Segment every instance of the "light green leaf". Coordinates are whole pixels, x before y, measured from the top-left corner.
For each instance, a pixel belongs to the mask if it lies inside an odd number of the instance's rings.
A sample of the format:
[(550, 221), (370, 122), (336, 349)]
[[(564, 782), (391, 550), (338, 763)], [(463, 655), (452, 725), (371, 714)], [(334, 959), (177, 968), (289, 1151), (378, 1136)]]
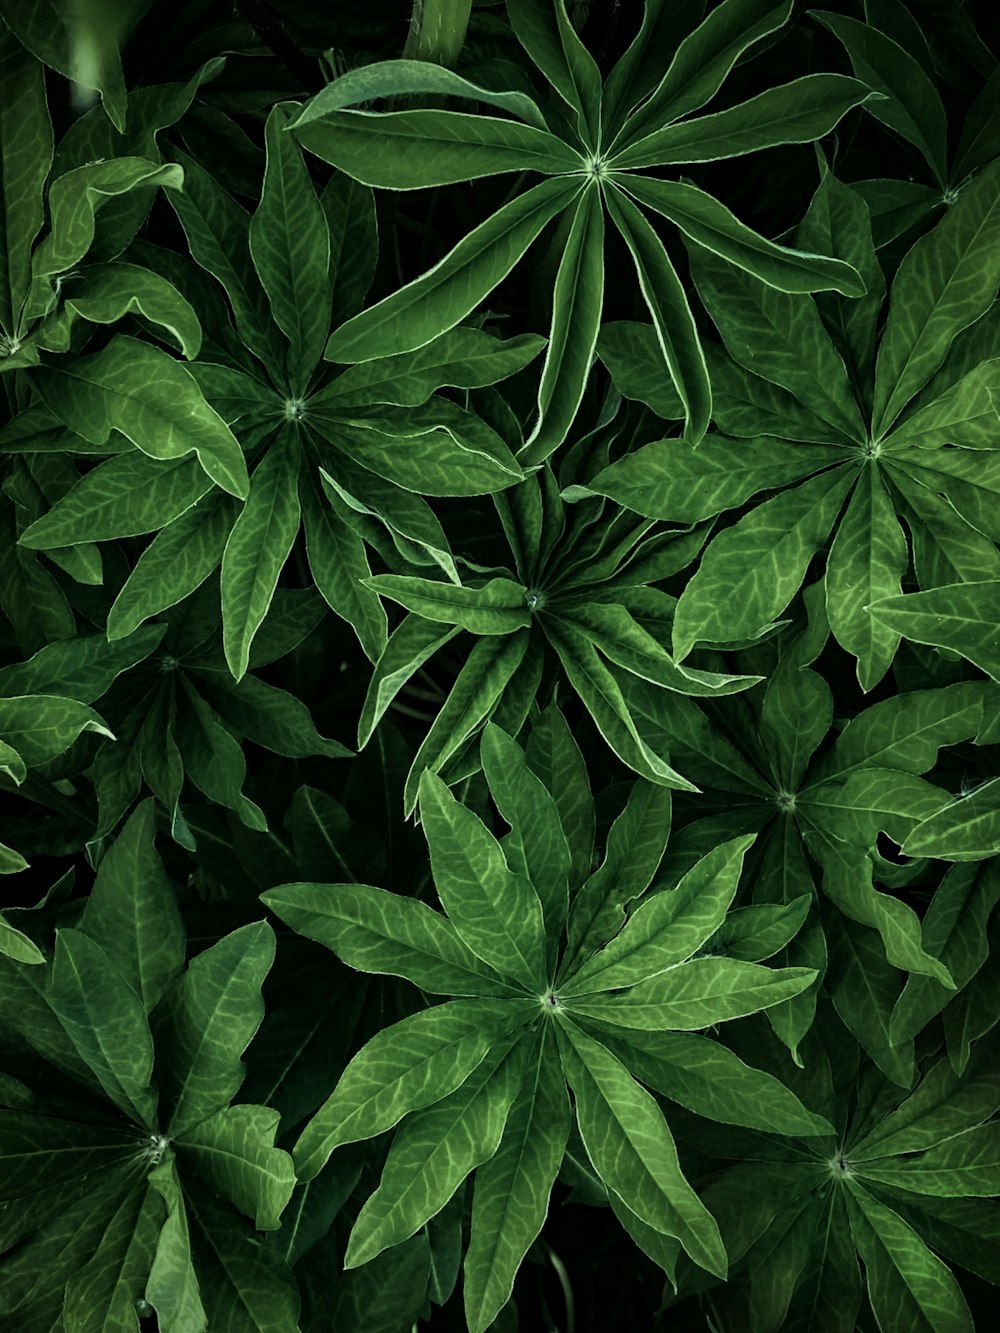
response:
[(1000, 1122), (993, 1122), (964, 1131), (916, 1156), (908, 1156), (891, 1165), (892, 1159), (878, 1160), (859, 1169), (859, 1174), (878, 1183), (924, 1195), (936, 1195), (948, 1198), (974, 1197), (995, 1198), (1000, 1191)]
[(329, 1098), (308, 1123), (295, 1146), (294, 1155), (298, 1180), (308, 1180), (317, 1175), (338, 1146), (374, 1137), (397, 1124), (407, 1113), (430, 1105), (456, 1090), (479, 1065), (507, 1028), (511, 1007), (488, 1001), (458, 1000), (418, 1012), (379, 1031), (350, 1061)]
[(325, 352), (327, 359), (349, 363), (370, 360), (420, 348), (459, 323), (492, 291), (524, 254), (549, 221), (569, 205), (580, 187), (574, 180), (554, 179), (543, 181), (504, 206), (466, 236), (428, 272), (346, 322), (332, 334)]
[(441, 1210), (471, 1171), (496, 1153), (512, 1103), (524, 1076), (525, 1043), (518, 1044), (512, 1052), (510, 1039), (494, 1049), (457, 1089), (428, 1107), (412, 1112), (395, 1135), (384, 1165), (380, 1185), (361, 1208), (350, 1237), (344, 1263), (347, 1269), (363, 1265), (385, 1249), (402, 1242)]
[(726, 841), (698, 861), (682, 878), (676, 888), (651, 895), (635, 910), (619, 934), (582, 964), (559, 988), (561, 995), (577, 995), (631, 986), (688, 959), (719, 926), (735, 894), (745, 853), (754, 840), (752, 834)]
[(676, 608), (673, 629), (673, 656), (680, 662), (698, 642), (719, 643), (754, 637), (783, 611), (801, 585), (811, 559), (827, 539), (854, 479), (854, 470), (839, 465), (763, 503), (715, 538), (707, 549), (698, 570), (685, 587)]
[(165, 1132), (172, 1137), (178, 1137), (227, 1106), (243, 1081), (244, 1067), (240, 1058), (262, 1021), (264, 1009), (259, 990), (274, 958), (274, 934), (267, 922), (259, 921), (237, 929), (197, 955), (166, 993), (156, 1012), (157, 1079), (170, 1110)]
[(994, 300), (1000, 280), (1000, 164), (993, 163), (963, 189), (957, 201), (933, 230), (920, 238), (903, 259), (893, 283), (890, 306), (877, 361), (873, 431), (876, 438), (884, 437), (905, 405), (942, 364), (956, 335), (980, 318)]
[(473, 952), (492, 968), (537, 994), (546, 986), (545, 935), (541, 903), (529, 880), (509, 870), (500, 846), (475, 814), (456, 800), (442, 780), (428, 770), (420, 778), (420, 814), (429, 846), (433, 878), (440, 900), (458, 933)]
[(148, 1014), (184, 966), (185, 932), (173, 887), (154, 848), (155, 820), (154, 802), (147, 800), (138, 806), (102, 859), (86, 907), (80, 929), (113, 957), (114, 965), (141, 1000)]
[(562, 1161), (570, 1129), (570, 1108), (555, 1048), (555, 1035), (550, 1026), (542, 1029), (535, 1049), (531, 1052), (524, 1081), (511, 1106), (497, 1151), (477, 1172), (472, 1201), (471, 1237), (464, 1263), (464, 1306), (471, 1333), (484, 1333), (509, 1298), (518, 1269), (545, 1221), (551, 1190)]
[(568, 911), (571, 856), (556, 802), (541, 780), (533, 773), (520, 746), (498, 726), (487, 722), (481, 741), (481, 759), (490, 792), (499, 812), (511, 830), (502, 843), (504, 855), (509, 867), (532, 884), (542, 904), (545, 931), (551, 952), (565, 925)]
[(295, 1181), (292, 1159), (288, 1154), (274, 1147), (274, 1139), (280, 1120), (279, 1112), (259, 1106), (238, 1105), (225, 1108), (179, 1136), (178, 1145), (182, 1157), (193, 1162), (203, 1180), (254, 1220), (258, 1230), (274, 1230), (280, 1225), (279, 1216), (290, 1199)]
[[(976, 365), (940, 395), (931, 397), (933, 382), (926, 394), (922, 394), (911, 412), (907, 413), (886, 439), (886, 452), (902, 452), (901, 463), (911, 461), (901, 447), (911, 445), (924, 449), (934, 449), (943, 444), (952, 444), (968, 449), (995, 449), (1000, 418), (997, 411), (1000, 398), (1000, 358), (994, 357)], [(929, 456), (925, 461), (933, 467), (936, 459)]]
[(929, 590), (879, 600), (870, 606), (872, 618), (908, 639), (948, 649), (966, 658), (995, 680), (1000, 681), (1000, 642), (995, 629), (1000, 620), (1000, 581), (988, 580), (983, 582), (951, 584)]
[(682, 1175), (671, 1133), (657, 1104), (607, 1048), (568, 1021), (558, 1027), (562, 1063), (574, 1095), (578, 1123), (587, 1154), (600, 1177), (644, 1223), (663, 1234), (676, 1237), (696, 1263), (723, 1278), (727, 1269), (726, 1254), (716, 1222)]
[(34, 381), (45, 403), (63, 423), (95, 444), (107, 443), (114, 429), (127, 437), (142, 452), (155, 459), (176, 459), (195, 452), (202, 467), (216, 484), (241, 499), (248, 491), (246, 467), (238, 441), (218, 413), (206, 402), (191, 372), (181, 363), (154, 346), (117, 334), (104, 349), (92, 356), (39, 370)]
[(521, 994), (480, 960), (464, 942), (450, 921), (422, 901), (363, 884), (317, 884), (295, 883), (268, 890), (261, 897), (266, 906), (299, 933), (324, 944), (350, 966), (364, 972), (402, 976), (430, 993), (450, 995), (512, 995)]
[(301, 512), (298, 497), (298, 443), (288, 435), (270, 447), (254, 471), (247, 500), (228, 537), (222, 557), (221, 588), (224, 645), (227, 663), (234, 678), (239, 681), (247, 670), (252, 642), (268, 611), (282, 570), (299, 530)]
[(683, 420), (684, 408), (669, 373), (665, 373), (663, 357), (653, 325), (630, 321), (617, 321), (601, 325), (596, 353), (606, 367), (616, 388), (624, 397), (642, 402), (663, 419), (670, 421)]
[[(9, 924), (4, 918), (0, 915), (0, 954), (21, 963), (37, 965), (46, 962), (45, 955), (29, 937)], [(4, 873), (15, 873), (28, 867), (27, 861), (11, 848), (0, 846), (0, 862)]]

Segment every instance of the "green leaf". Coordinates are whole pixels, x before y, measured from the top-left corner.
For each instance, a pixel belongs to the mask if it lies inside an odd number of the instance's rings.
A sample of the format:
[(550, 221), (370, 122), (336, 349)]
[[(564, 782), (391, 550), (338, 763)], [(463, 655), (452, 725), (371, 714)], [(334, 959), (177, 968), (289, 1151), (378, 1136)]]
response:
[(583, 398), (598, 336), (604, 295), (604, 213), (599, 189), (594, 185), (579, 194), (556, 276), (552, 301), (552, 319), (538, 393), (538, 417), (524, 445), (525, 463), (536, 464), (550, 456), (566, 439)]
[(170, 1110), (165, 1132), (175, 1139), (227, 1106), (243, 1081), (244, 1067), (240, 1058), (261, 1023), (264, 1009), (259, 989), (273, 961), (275, 946), (273, 930), (264, 920), (238, 928), (196, 956), (166, 994), (156, 1011), (157, 1079)]
[(500, 846), (475, 814), (456, 800), (443, 781), (428, 770), (420, 778), (420, 816), (427, 837), (434, 883), (443, 906), (462, 939), (477, 956), (502, 975), (513, 979), (536, 994), (546, 986), (545, 937), (541, 903), (529, 880), (509, 869)]
[(860, 1188), (852, 1188), (847, 1196), (851, 1232), (864, 1264), (869, 1296), (882, 1333), (898, 1327), (901, 1321), (916, 1333), (973, 1333), (974, 1325), (964, 1297), (956, 1279), (946, 1265), (926, 1247), (916, 1232), (895, 1212)]
[(687, 960), (719, 926), (737, 890), (744, 854), (755, 839), (750, 834), (722, 844), (702, 858), (683, 876), (676, 888), (651, 895), (634, 911), (621, 931), (602, 949), (591, 956), (559, 987), (561, 995), (579, 995), (633, 985)]
[(275, 1230), (280, 1224), (280, 1215), (290, 1198), (295, 1182), (292, 1160), (288, 1154), (274, 1147), (274, 1139), (280, 1119), (279, 1113), (260, 1106), (238, 1105), (223, 1109), (181, 1135), (177, 1144), (182, 1156), (195, 1164), (202, 1179), (218, 1193), (229, 1199), (244, 1213), (252, 1217), (258, 1230)]
[(620, 139), (627, 143), (640, 136), (650, 124), (670, 123), (699, 108), (711, 100), (741, 56), (784, 24), (793, 8), (790, 2), (774, 4), (767, 0), (722, 0), (694, 30), (684, 36), (654, 91), (632, 114)]
[(17, 752), (30, 769), (64, 753), (82, 732), (92, 732), (114, 739), (101, 717), (89, 707), (72, 699), (51, 695), (37, 694), (0, 698), (0, 733), (6, 744)]
[(80, 928), (89, 938), (111, 954), (114, 964), (150, 1013), (184, 965), (185, 932), (172, 885), (154, 848), (155, 820), (154, 802), (147, 800), (137, 807), (101, 861)]
[(916, 1156), (907, 1156), (894, 1165), (891, 1160), (864, 1165), (859, 1171), (866, 1179), (923, 1195), (935, 1195), (948, 1198), (969, 1197), (995, 1198), (1000, 1189), (1000, 1123), (994, 1122), (966, 1130)]
[(0, 82), (5, 90), (0, 112), (0, 174), (4, 183), (4, 210), (0, 225), (0, 326), (12, 337), (25, 332), (20, 315), (31, 281), (31, 246), (44, 221), (43, 187), (52, 162), (53, 134), (45, 95), (44, 70), (8, 31), (0, 35)]
[(567, 16), (563, 0), (555, 0), (551, 6), (539, 7), (527, 0), (507, 0), (507, 16), (516, 36), (547, 83), (552, 86), (575, 115), (578, 133), (582, 142), (592, 149), (598, 143), (601, 109), (602, 81), (598, 66), (580, 39)]
[(449, 920), (421, 901), (363, 884), (313, 884), (297, 883), (274, 888), (261, 895), (263, 902), (294, 930), (327, 946), (350, 966), (364, 972), (402, 976), (430, 993), (450, 995), (512, 995), (520, 993), (484, 964), (467, 945)]
[(616, 1045), (634, 1075), (671, 1100), (708, 1119), (793, 1136), (829, 1135), (835, 1131), (828, 1121), (808, 1110), (789, 1088), (773, 1075), (748, 1065), (721, 1043), (693, 1033), (629, 1031), (625, 1039)]
[(230, 533), (222, 556), (221, 585), (224, 645), (227, 663), (234, 678), (239, 681), (247, 670), (252, 642), (268, 611), (281, 572), (299, 530), (301, 512), (298, 495), (298, 444), (288, 434), (269, 448), (253, 474), (246, 502)]
[[(35, 943), (26, 935), (12, 926), (0, 915), (0, 954), (25, 964), (37, 965), (46, 962), (45, 956)], [(1, 854), (4, 873), (14, 873), (27, 867), (28, 863), (13, 849), (2, 847)]]
[(47, 513), (26, 528), (18, 541), (25, 547), (42, 550), (138, 535), (163, 528), (195, 505), (213, 486), (196, 457), (174, 458), (164, 461), (155, 460), (142, 453), (133, 451), (108, 459), (86, 474)]
[(594, 995), (567, 999), (570, 1011), (624, 1028), (685, 1031), (701, 1029), (766, 1009), (802, 992), (815, 980), (815, 971), (809, 968), (773, 969), (735, 959), (702, 957), (669, 967), (632, 986), (620, 996)]
[(415, 94), (437, 94), (457, 97), (498, 107), (541, 129), (545, 129), (545, 121), (533, 100), (522, 93), (495, 91), (471, 82), (453, 71), (436, 64), (418, 60), (388, 60), (374, 62), (346, 72), (329, 83), (309, 101), (289, 128), (294, 131), (329, 114), (355, 104), (381, 98)]
[(472, 1202), (471, 1237), (464, 1262), (464, 1306), (471, 1333), (484, 1333), (509, 1299), (519, 1267), (544, 1224), (551, 1190), (564, 1155), (570, 1128), (570, 1108), (555, 1049), (555, 1033), (548, 1026), (541, 1031), (536, 1048), (531, 1053), (523, 1082), (513, 1102), (496, 1153), (477, 1170)]
[(439, 623), (411, 614), (405, 617), (392, 633), (376, 664), (361, 711), (358, 735), (358, 748), (363, 749), (368, 743), (376, 727), (398, 693), (424, 662), (459, 633), (457, 628), (442, 628)]
[[(994, 447), (998, 416), (997, 401), (1000, 396), (1000, 358), (993, 357), (972, 368), (939, 396), (934, 395), (934, 381), (920, 397), (916, 405), (892, 431), (886, 445), (888, 451), (897, 452), (904, 444), (926, 449), (951, 444), (970, 449), (989, 449)], [(911, 460), (904, 451), (899, 461), (904, 465)], [(937, 458), (929, 457), (926, 461), (934, 466)]]
[(711, 433), (694, 449), (686, 438), (657, 440), (631, 452), (598, 473), (587, 484), (587, 489), (615, 500), (634, 512), (676, 524), (695, 523), (741, 505), (753, 495), (800, 481), (843, 458), (842, 450), (816, 445), (809, 448), (766, 437), (750, 441), (731, 440)]
[(382, 1251), (406, 1239), (441, 1210), (471, 1171), (496, 1153), (509, 1112), (524, 1075), (524, 1043), (509, 1052), (509, 1040), (490, 1053), (455, 1092), (410, 1115), (396, 1133), (385, 1162), (379, 1186), (361, 1208), (350, 1237), (344, 1260), (345, 1268), (361, 1266)]
[(560, 1057), (574, 1096), (578, 1123), (587, 1154), (600, 1177), (644, 1223), (663, 1234), (676, 1237), (695, 1262), (723, 1279), (727, 1268), (726, 1253), (715, 1220), (682, 1175), (671, 1133), (653, 1097), (636, 1083), (622, 1063), (604, 1046), (571, 1023), (559, 1023)]
[(847, 369), (819, 315), (815, 302), (807, 294), (779, 291), (711, 255), (692, 250), (692, 271), (699, 293), (735, 361), (748, 371), (784, 388), (808, 410), (836, 429), (845, 439), (859, 442), (867, 439), (865, 425), (851, 389)]
[(270, 111), (265, 127), (266, 161), (260, 203), (249, 225), (249, 250), (269, 302), (273, 319), (289, 339), (288, 380), (293, 397), (304, 393), (322, 356), (330, 325), (331, 291), (329, 275), (330, 237), (321, 207), (295, 139), (285, 131), (289, 123), (289, 111), (279, 104)]
[(668, 421), (681, 420), (684, 415), (684, 407), (669, 375), (664, 373), (665, 366), (654, 326), (631, 321), (617, 321), (601, 325), (596, 353), (605, 365), (616, 388), (624, 397), (642, 402), (659, 416)]
[(213, 176), (195, 161), (172, 146), (171, 155), (183, 164), (184, 190), (170, 194), (170, 201), (184, 231), (192, 258), (221, 283), (231, 304), (240, 338), (252, 352), (281, 378), (284, 365), (284, 345), (272, 318), (267, 298), (253, 265), (249, 249), (250, 217)]
[(876, 600), (898, 594), (908, 563), (906, 542), (884, 483), (876, 467), (869, 462), (859, 479), (832, 543), (828, 559), (825, 586), (830, 627), (839, 644), (857, 658), (857, 676), (862, 689), (868, 692), (882, 679), (895, 654), (900, 636), (871, 617), (864, 608)]
[(562, 618), (546, 617), (545, 635), (553, 645), (569, 681), (580, 697), (601, 733), (616, 755), (635, 772), (653, 782), (674, 789), (693, 791), (695, 787), (652, 750), (641, 735), (616, 679), (604, 664), (589, 637), (571, 622)]
[(487, 723), (481, 739), (481, 760), (490, 792), (499, 812), (511, 829), (501, 845), (509, 867), (532, 884), (542, 904), (545, 931), (552, 952), (553, 942), (558, 940), (566, 923), (569, 901), (570, 850), (560, 819), (557, 803), (543, 783), (531, 770), (523, 750), (507, 733), (493, 723)]
[(1000, 165), (992, 164), (967, 185), (939, 224), (916, 242), (900, 264), (892, 289), (890, 308), (878, 354), (873, 421), (874, 438), (884, 437), (906, 404), (942, 364), (956, 335), (980, 318), (994, 300), (1000, 280)]
[(195, 359), (201, 349), (202, 329), (195, 309), (173, 284), (160, 274), (134, 264), (119, 261), (101, 265), (88, 265), (64, 303), (65, 309), (92, 323), (112, 325), (128, 313), (136, 313), (170, 333), (187, 361)]
[(883, 947), (875, 931), (838, 916), (827, 923), (826, 932), (831, 954), (830, 994), (839, 1017), (887, 1078), (903, 1087), (912, 1085), (914, 1070), (914, 1042), (892, 1042), (889, 1030), (892, 1010), (901, 988), (902, 975), (886, 961)]
[(609, 212), (630, 251), (643, 297), (652, 316), (658, 347), (683, 407), (686, 437), (696, 445), (706, 433), (712, 412), (712, 392), (704, 355), (685, 291), (664, 247), (646, 218), (618, 186), (607, 190), (605, 196)]
[(531, 616), (526, 601), (526, 590), (522, 585), (506, 578), (493, 578), (478, 587), (457, 587), (453, 584), (401, 575), (378, 575), (367, 580), (367, 585), (426, 620), (452, 625), (479, 635), (499, 635), (508, 634), (530, 626)]
[(116, 429), (149, 457), (164, 460), (182, 458), (193, 452), (210, 478), (229, 493), (245, 499), (249, 486), (241, 446), (226, 424), (204, 398), (191, 372), (177, 360), (151, 345), (117, 334), (100, 353), (37, 372), (35, 382), (46, 404), (64, 424), (95, 444), (105, 444)]
[(966, 658), (995, 680), (1000, 681), (1000, 646), (997, 641), (996, 626), (1000, 619), (1000, 581), (988, 580), (983, 582), (951, 584), (925, 591), (882, 599), (870, 605), (870, 613), (877, 622), (911, 640), (948, 649)]
[(871, 98), (865, 105), (869, 113), (902, 136), (922, 153), (942, 190), (947, 184), (947, 123), (945, 109), (934, 85), (917, 60), (888, 34), (850, 17), (813, 9), (810, 14), (844, 43), (857, 77), (883, 96)]
[(418, 350), (351, 365), (327, 386), (310, 398), (310, 409), (329, 403), (364, 404), (388, 403), (403, 406), (420, 407), (441, 387), (477, 388), (492, 384), (520, 371), (535, 358), (544, 345), (544, 339), (534, 334), (522, 334), (503, 341), (479, 329), (458, 327), (444, 333)]
[(719, 201), (691, 184), (629, 175), (621, 184), (636, 201), (671, 221), (692, 241), (746, 272), (768, 286), (783, 292), (800, 294), (818, 291), (834, 290), (849, 296), (863, 296), (865, 289), (861, 276), (852, 265), (837, 259), (780, 246), (743, 224)]
[(366, 185), (395, 190), (410, 190), (443, 186), (509, 172), (535, 171), (550, 175), (578, 172), (583, 164), (577, 151), (546, 130), (496, 117), (448, 110), (415, 109), (379, 113), (345, 110), (330, 111), (306, 124), (295, 123), (295, 136), (307, 150)]
[(711, 161), (748, 154), (779, 145), (810, 142), (830, 132), (850, 109), (873, 99), (872, 89), (865, 83), (837, 74), (812, 74), (770, 89), (721, 112), (663, 126), (614, 154), (610, 164), (613, 170), (628, 170), (679, 163), (684, 164)]
[(166, 1205), (167, 1217), (160, 1232), (145, 1291), (145, 1298), (154, 1308), (164, 1333), (207, 1333), (208, 1323), (193, 1265), (191, 1244), (184, 1199), (177, 1175), (175, 1161), (171, 1158), (154, 1167), (148, 1176), (150, 1188), (160, 1195)]
[(538, 775), (555, 801), (561, 826), (568, 840), (571, 858), (570, 884), (575, 888), (590, 873), (594, 834), (594, 811), (586, 765), (568, 724), (556, 705), (552, 703), (544, 709), (531, 727), (526, 752), (528, 766)]
[(958, 862), (980, 860), (1000, 854), (1000, 779), (993, 779), (971, 792), (944, 806), (917, 825), (903, 843), (906, 856), (927, 856)]
[(154, 1190), (139, 1185), (124, 1198), (109, 1219), (99, 1245), (83, 1267), (74, 1273), (66, 1285), (62, 1313), (62, 1327), (69, 1333), (103, 1333), (108, 1328), (138, 1329), (135, 1308), (138, 1300), (143, 1299), (165, 1214), (162, 1202)]
[(672, 639), (674, 660), (683, 660), (697, 643), (719, 643), (755, 637), (785, 609), (804, 579), (810, 560), (825, 542), (854, 479), (854, 471), (841, 466), (810, 479), (758, 506), (711, 542), (695, 575), (687, 584), (676, 606)]
[(426, 770), (436, 774), (489, 716), (493, 714), (528, 652), (529, 635), (519, 633), (507, 636), (489, 636), (478, 639), (469, 653), (447, 698), (416, 753), (405, 783), (403, 801), (404, 814), (409, 816), (416, 807), (422, 773)]
[(79, 1054), (98, 1079), (108, 1098), (122, 1111), (148, 1129), (154, 1128), (156, 1113), (156, 1093), (150, 1086), (153, 1068), (153, 1042), (144, 1008), (103, 948), (79, 930), (64, 929), (57, 931), (48, 1001)]
[(299, 1181), (315, 1177), (338, 1146), (375, 1137), (397, 1124), (404, 1115), (430, 1105), (456, 1090), (476, 1069), (505, 1030), (511, 1007), (487, 1001), (460, 1000), (425, 1009), (381, 1030), (351, 1059), (332, 1093), (301, 1133), (293, 1152)]
[(349, 320), (332, 334), (325, 352), (327, 359), (346, 362), (366, 361), (420, 348), (456, 325), (477, 306), (510, 271), (549, 222), (572, 202), (580, 186), (572, 180), (545, 180), (507, 204), (471, 232), (428, 272)]
[(128, 638), (147, 619), (182, 601), (199, 588), (220, 562), (228, 536), (239, 511), (236, 499), (222, 492), (213, 490), (158, 532), (143, 551), (108, 612), (106, 632), (110, 642)]
[(56, 303), (58, 288), (51, 279), (69, 269), (86, 255), (94, 240), (97, 214), (109, 200), (141, 188), (169, 187), (173, 192), (179, 191), (185, 182), (182, 168), (172, 164), (161, 165), (140, 157), (124, 156), (80, 166), (57, 178), (48, 190), (50, 230), (32, 256), (32, 284), (25, 312), (25, 318), (36, 318), (49, 313)]

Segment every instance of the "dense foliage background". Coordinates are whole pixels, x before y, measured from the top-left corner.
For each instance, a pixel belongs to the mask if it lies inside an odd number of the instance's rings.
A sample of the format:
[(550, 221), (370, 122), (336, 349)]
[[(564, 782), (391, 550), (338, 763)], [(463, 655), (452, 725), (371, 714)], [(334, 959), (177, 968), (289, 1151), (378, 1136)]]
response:
[(314, 4), (299, 0), (0, 0), (0, 789), (0, 1318), (17, 1333), (513, 1330), (710, 1329), (717, 1333), (967, 1333), (990, 1318), (1000, 1275), (1000, 862), (1000, 18), (955, 0), (837, 0), (825, 11), (791, 0), (488, 0)]

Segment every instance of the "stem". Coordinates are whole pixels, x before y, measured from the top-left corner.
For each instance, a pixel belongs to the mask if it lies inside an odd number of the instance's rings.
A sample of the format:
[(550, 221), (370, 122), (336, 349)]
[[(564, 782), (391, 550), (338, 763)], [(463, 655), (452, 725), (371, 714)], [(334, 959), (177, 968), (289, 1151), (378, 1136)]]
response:
[(448, 67), (453, 66), (457, 61), (465, 41), (469, 20), (472, 0), (414, 0), (409, 30), (403, 52), (403, 58), (433, 62)]

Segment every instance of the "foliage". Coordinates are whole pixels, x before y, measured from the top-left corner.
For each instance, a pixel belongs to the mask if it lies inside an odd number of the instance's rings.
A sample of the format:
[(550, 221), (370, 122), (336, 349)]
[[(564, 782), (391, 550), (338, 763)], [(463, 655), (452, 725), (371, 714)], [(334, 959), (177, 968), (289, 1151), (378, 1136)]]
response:
[(0, 1164), (0, 1316), (25, 1333), (309, 1333), (709, 1327), (722, 1333), (969, 1333), (993, 1310), (1000, 1239), (1000, 646), (1000, 31), (988, 7), (868, 0), (819, 11), (771, 0), (606, 5), (545, 0), (338, 5), (0, 2), (0, 789)]

